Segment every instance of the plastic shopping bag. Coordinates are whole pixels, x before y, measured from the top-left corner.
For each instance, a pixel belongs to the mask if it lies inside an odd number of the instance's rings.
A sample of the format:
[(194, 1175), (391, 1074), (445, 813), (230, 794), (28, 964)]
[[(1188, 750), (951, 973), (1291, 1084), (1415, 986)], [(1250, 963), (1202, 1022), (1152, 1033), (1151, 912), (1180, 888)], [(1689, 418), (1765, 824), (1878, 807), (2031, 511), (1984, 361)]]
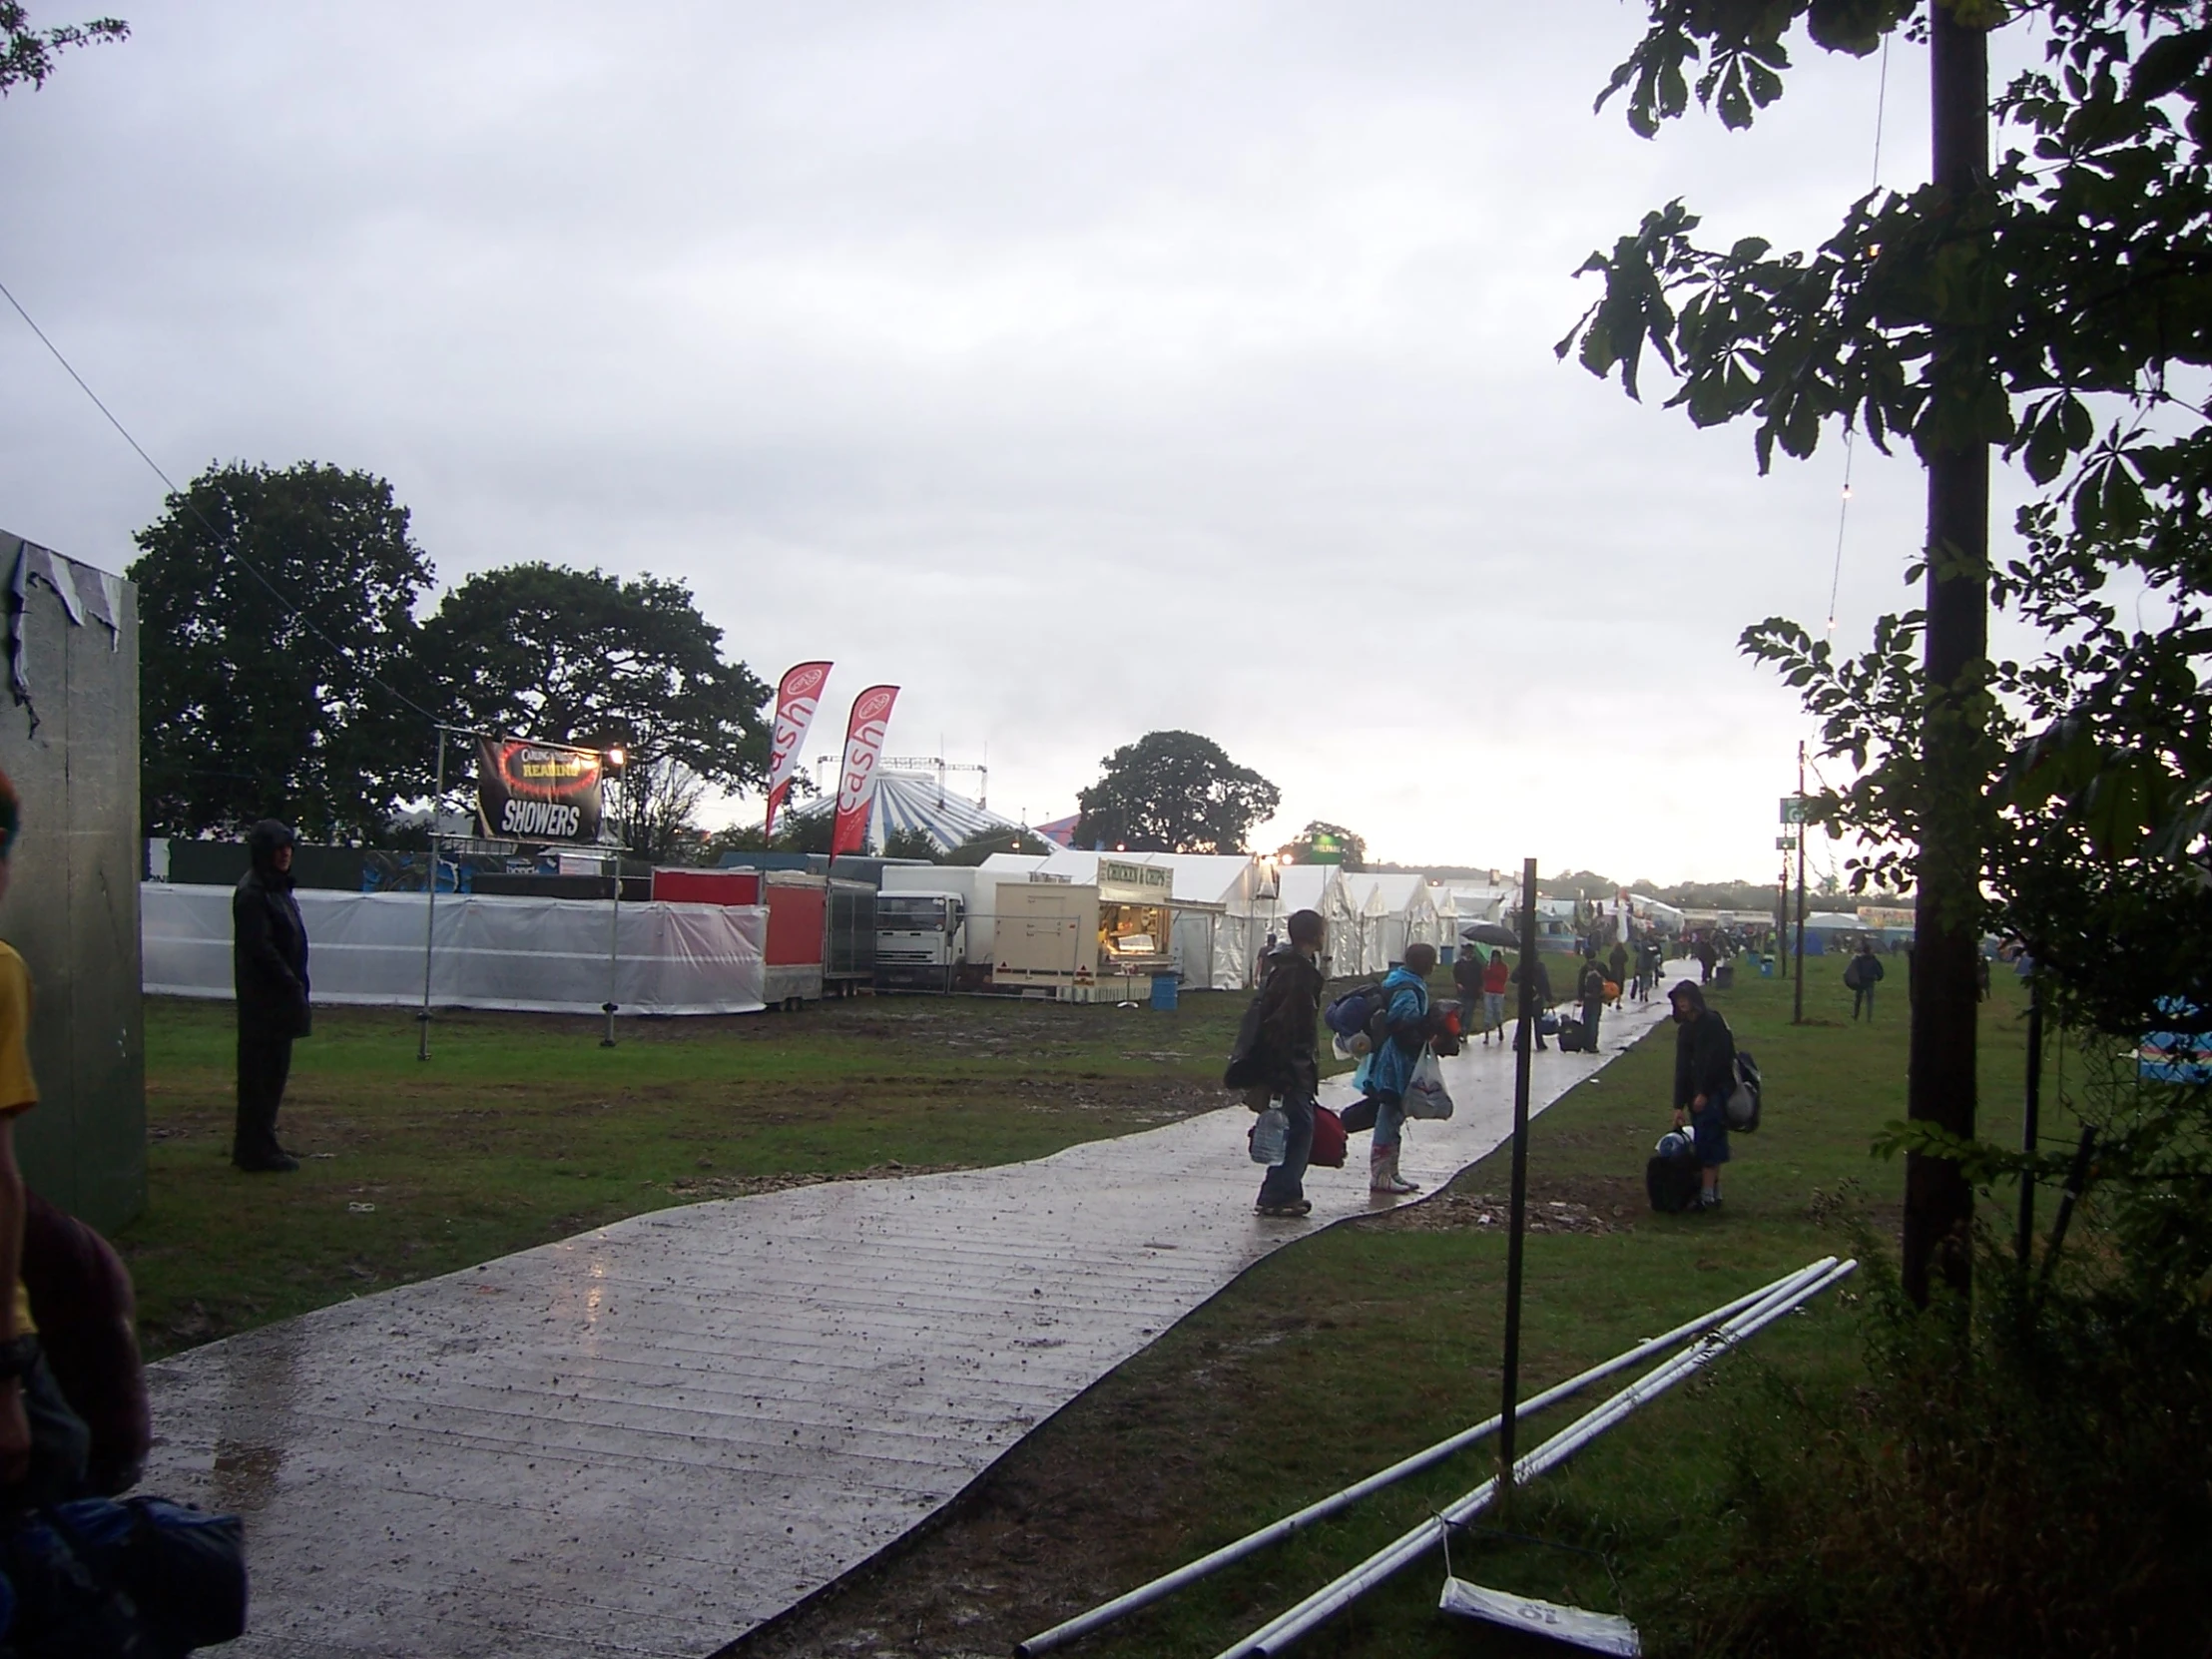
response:
[(1439, 1062), (1433, 1052), (1424, 1050), (1416, 1064), (1405, 1091), (1403, 1101), (1404, 1112), (1407, 1119), (1442, 1120), (1452, 1117), (1454, 1102), (1443, 1081)]

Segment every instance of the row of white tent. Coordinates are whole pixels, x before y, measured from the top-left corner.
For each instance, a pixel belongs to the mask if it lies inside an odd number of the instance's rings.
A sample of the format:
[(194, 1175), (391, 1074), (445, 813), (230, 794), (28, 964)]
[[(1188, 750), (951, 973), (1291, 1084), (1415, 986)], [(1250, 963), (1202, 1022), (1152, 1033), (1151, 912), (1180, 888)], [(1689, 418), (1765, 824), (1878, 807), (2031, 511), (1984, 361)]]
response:
[[(1284, 937), (1290, 915), (1307, 907), (1322, 913), (1328, 928), (1329, 971), (1335, 976), (1379, 974), (1402, 957), (1408, 944), (1422, 940), (1442, 950), (1457, 943), (1460, 927), (1474, 921), (1496, 920), (1506, 897), (1504, 889), (1458, 888), (1432, 883), (1419, 873), (1346, 872), (1338, 865), (1286, 865), (1276, 871), (1272, 890), (1262, 863), (1250, 856), (1120, 851), (1103, 857), (1172, 869), (1174, 901), (1191, 907), (1175, 914), (1171, 943), (1185, 981), (1197, 987), (1245, 989), (1270, 936)], [(981, 868), (1004, 879), (1062, 879), (1079, 884), (1095, 883), (1101, 852), (1059, 848), (1048, 855), (993, 853)]]

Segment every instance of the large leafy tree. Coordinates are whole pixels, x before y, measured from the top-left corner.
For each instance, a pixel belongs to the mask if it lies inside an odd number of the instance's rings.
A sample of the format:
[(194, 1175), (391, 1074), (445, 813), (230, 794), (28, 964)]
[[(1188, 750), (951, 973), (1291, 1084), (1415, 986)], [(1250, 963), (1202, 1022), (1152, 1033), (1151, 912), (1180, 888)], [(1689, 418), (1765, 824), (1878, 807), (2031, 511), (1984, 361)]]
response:
[(602, 573), (528, 562), (480, 573), (450, 592), (421, 628), (421, 675), (444, 719), (467, 730), (597, 747), (624, 745), (630, 760), (612, 797), (613, 816), (627, 846), (658, 857), (679, 845), (705, 789), (754, 787), (765, 781), (770, 735), (762, 710), (771, 690), (743, 664), (722, 657), (721, 631), (702, 616), (684, 584), (643, 576), (626, 580)]
[(1254, 771), (1234, 764), (1221, 746), (1202, 736), (1182, 731), (1154, 732), (1104, 758), (1102, 780), (1079, 793), (1080, 818), (1074, 843), (1142, 851), (1242, 852), (1252, 828), (1273, 815), (1281, 801), (1278, 789)]
[[(1694, 216), (1676, 202), (1588, 264), (1606, 289), (1578, 331), (1582, 362), (1636, 393), (1646, 348), (1678, 381), (1671, 400), (1700, 424), (1751, 420), (1759, 459), (1812, 453), (1826, 429), (1855, 429), (1880, 446), (1905, 438), (1929, 467), (1931, 510), (1923, 605), (1880, 621), (1870, 651), (1846, 660), (1784, 618), (1748, 630), (1746, 650), (1777, 664), (1824, 721), (1828, 749), (1857, 763), (1857, 782), (1825, 803), (1828, 821), (1879, 843), (1859, 881), (1916, 875), (1921, 898), (1907, 1198), (1907, 1284), (1921, 1291), (1938, 1229), (1964, 1219), (1960, 1152), (1973, 1129), (1971, 1006), (1959, 987), (1960, 945), (1987, 924), (2028, 936), (2054, 988), (2105, 1030), (2132, 1036), (2161, 1021), (2160, 996), (2212, 1011), (2211, 921), (2212, 722), (2206, 703), (2207, 482), (2212, 480), (2202, 372), (2212, 358), (2212, 184), (2203, 149), (2212, 120), (2212, 14), (2196, 0), (1652, 0), (1650, 28), (1608, 91), (1627, 91), (1630, 122), (1647, 135), (1697, 97), (1739, 127), (1780, 94), (1795, 27), (1826, 49), (1866, 54), (1899, 29), (1932, 47), (1936, 164), (1931, 184), (1909, 193), (1871, 192), (1818, 251), (1783, 254), (1758, 239), (1705, 249)], [(1998, 565), (1986, 552), (1986, 455), (1995, 447), (2013, 457), (2046, 492), (2019, 515), (2020, 553)], [(2001, 27), (2032, 29), (2043, 58), (1995, 98), (2005, 147), (1986, 157), (1985, 35)], [(1987, 660), (1985, 606), (2012, 606), (2044, 642), (2025, 662)], [(2148, 1178), (2173, 1141), (2171, 1116), (2132, 1142)]]
[(142, 554), (128, 572), (140, 588), (142, 807), (148, 832), (189, 834), (235, 830), (263, 816), (285, 817), (312, 838), (376, 838), (396, 802), (420, 788), (415, 764), (430, 724), (405, 695), (415, 634), (412, 608), (432, 577), (389, 484), (371, 474), (304, 462), (283, 470), (238, 464), (212, 467), (169, 501), (161, 519), (136, 536)]
[(1364, 837), (1341, 826), (1321, 821), (1312, 821), (1296, 836), (1279, 849), (1278, 856), (1288, 862), (1314, 862), (1318, 852), (1325, 854), (1348, 870), (1357, 871), (1365, 868), (1367, 849)]
[(36, 28), (30, 23), (26, 8), (17, 0), (0, 0), (0, 97), (17, 85), (41, 86), (54, 71), (57, 55), (70, 48), (96, 43), (120, 41), (128, 37), (129, 25), (120, 19), (102, 17), (82, 23)]
[(954, 866), (978, 866), (994, 853), (1009, 852), (1032, 856), (1045, 856), (1056, 850), (1053, 844), (1025, 830), (1000, 828), (980, 831), (944, 853), (939, 861)]

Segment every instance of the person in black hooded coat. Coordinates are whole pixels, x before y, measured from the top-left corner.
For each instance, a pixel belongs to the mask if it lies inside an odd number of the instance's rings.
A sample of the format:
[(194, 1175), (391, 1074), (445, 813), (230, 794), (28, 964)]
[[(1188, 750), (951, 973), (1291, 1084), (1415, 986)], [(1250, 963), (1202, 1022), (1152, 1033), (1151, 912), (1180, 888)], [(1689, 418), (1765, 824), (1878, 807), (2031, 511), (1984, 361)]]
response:
[(248, 832), (252, 866), (234, 891), (234, 966), (238, 1021), (238, 1099), (233, 1161), (238, 1168), (252, 1172), (295, 1171), (298, 1162), (279, 1147), (275, 1125), (287, 1080), (292, 1040), (310, 1032), (308, 943), (298, 906), (292, 895), (293, 831), (279, 821), (263, 820)]

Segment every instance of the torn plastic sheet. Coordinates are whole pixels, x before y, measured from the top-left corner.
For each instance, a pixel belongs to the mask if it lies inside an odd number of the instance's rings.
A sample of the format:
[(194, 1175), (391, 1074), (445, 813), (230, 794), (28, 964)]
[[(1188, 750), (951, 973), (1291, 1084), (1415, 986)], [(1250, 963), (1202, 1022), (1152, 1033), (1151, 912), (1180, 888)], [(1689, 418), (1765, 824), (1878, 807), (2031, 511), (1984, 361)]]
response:
[(24, 632), (31, 581), (41, 581), (59, 597), (72, 626), (83, 627), (90, 621), (107, 628), (112, 649), (118, 647), (121, 579), (26, 540), (0, 532), (0, 559), (5, 559), (10, 569), (8, 592), (8, 653), (11, 691), (16, 705), (30, 709), (31, 731), (37, 731), (38, 717), (25, 667)]

